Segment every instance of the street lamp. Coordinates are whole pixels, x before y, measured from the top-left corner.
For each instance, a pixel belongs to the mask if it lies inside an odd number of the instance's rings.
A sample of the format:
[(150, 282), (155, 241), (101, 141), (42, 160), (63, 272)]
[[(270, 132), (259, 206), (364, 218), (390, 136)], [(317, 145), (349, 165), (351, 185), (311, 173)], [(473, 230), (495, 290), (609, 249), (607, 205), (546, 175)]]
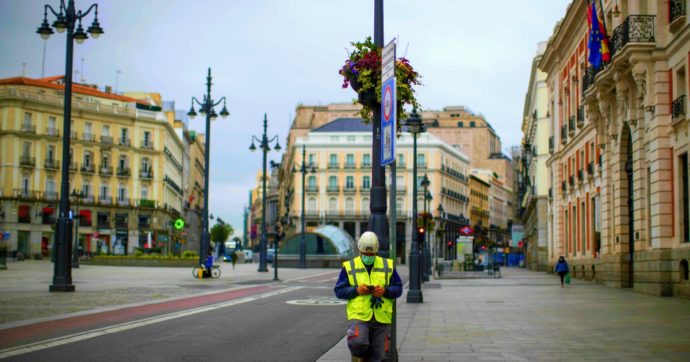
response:
[[(53, 28), (60, 34), (67, 30), (66, 43), (66, 55), (64, 93), (63, 129), (61, 182), (59, 212), (55, 237), (55, 257), (53, 281), (49, 288), (50, 292), (55, 291), (71, 292), (75, 290), (72, 280), (70, 263), (71, 253), (69, 245), (72, 239), (73, 220), (69, 218), (68, 212), (69, 208), (69, 153), (70, 147), (71, 125), (72, 80), (73, 68), (73, 52), (74, 40), (80, 45), (87, 37), (87, 31), (95, 39), (104, 33), (98, 21), (98, 4), (93, 4), (84, 12), (75, 10), (74, 0), (69, 0), (65, 6), (65, 0), (61, 0), (58, 13), (49, 5), (44, 5), (44, 19), (41, 25), (36, 31), (43, 39), (47, 39), (54, 33)], [(95, 8), (95, 18), (85, 33), (81, 21)], [(48, 22), (48, 9), (56, 18), (51, 27)], [(75, 33), (76, 22), (78, 26)]]
[(72, 256), (72, 268), (79, 268), (79, 257), (78, 253), (79, 237), (79, 226), (80, 222), (79, 209), (79, 200), (84, 198), (84, 194), (82, 190), (78, 191), (74, 188), (71, 195), (76, 201), (76, 211), (74, 217), (76, 220), (76, 225), (75, 229), (76, 229), (73, 247)]
[(211, 96), (211, 88), (212, 82), (211, 69), (209, 66), (206, 84), (206, 95), (205, 93), (201, 102), (196, 97), (192, 97), (190, 110), (187, 114), (190, 119), (194, 119), (197, 113), (194, 107), (194, 103), (199, 105), (199, 113), (205, 116), (206, 120), (205, 127), (205, 148), (204, 156), (205, 160), (204, 177), (204, 195), (202, 215), (202, 227), (199, 260), (199, 265), (203, 264), (208, 253), (210, 244), (209, 223), (209, 212), (208, 208), (209, 196), (210, 153), (211, 145), (211, 129), (210, 125), (211, 121), (216, 119), (217, 115), (214, 108), (222, 102), (223, 106), (220, 115), (223, 119), (230, 115), (226, 107), (226, 97), (222, 97), (216, 103)]
[[(315, 165), (306, 162), (306, 150), (305, 145), (303, 145), (302, 156), (302, 163), (300, 164), (293, 165), (292, 172), (300, 172), (302, 176), (301, 210), (301, 237), (299, 249), (299, 268), (306, 268), (306, 236), (305, 231), (306, 227), (305, 214), (305, 179), (307, 172), (316, 173)], [(299, 170), (296, 169), (298, 166)]]
[(422, 247), (423, 262), (422, 277), (423, 281), (429, 281), (429, 277), (431, 273), (431, 268), (430, 241), (429, 232), (430, 207), (431, 201), (433, 198), (430, 192), (427, 190), (430, 182), (425, 173), (422, 183), (422, 186), (424, 186), (424, 231), (425, 229), (424, 237), (422, 241)]
[[(263, 134), (261, 138), (252, 135), (252, 144), (249, 148), (251, 152), (256, 151), (257, 148), (254, 143), (255, 139), (259, 143), (259, 146), (262, 150), (263, 156), (262, 191), (262, 227), (260, 243), (260, 247), (259, 272), (267, 272), (267, 257), (266, 224), (266, 161), (267, 153), (271, 150), (270, 145), (274, 140), (276, 142), (274, 150), (279, 151), (281, 150), (277, 135), (268, 140), (267, 134), (267, 115), (264, 113), (263, 130)], [(276, 249), (274, 255), (274, 268), (277, 268), (277, 259), (278, 249), (276, 245)]]
[(409, 290), (407, 296), (407, 303), (423, 303), (423, 297), (421, 287), (420, 264), (420, 254), (418, 242), (417, 215), (417, 135), (426, 131), (415, 107), (406, 122), (408, 130), (413, 135), (413, 199), (412, 232), (412, 239), (409, 260), (410, 258), (409, 277)]

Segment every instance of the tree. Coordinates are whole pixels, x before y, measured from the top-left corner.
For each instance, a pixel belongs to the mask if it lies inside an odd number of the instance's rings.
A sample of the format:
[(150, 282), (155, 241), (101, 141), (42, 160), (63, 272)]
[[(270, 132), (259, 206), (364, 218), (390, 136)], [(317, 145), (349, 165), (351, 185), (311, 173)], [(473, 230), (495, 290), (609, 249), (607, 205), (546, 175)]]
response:
[(213, 242), (220, 243), (225, 242), (234, 231), (231, 225), (223, 223), (216, 223), (211, 229), (211, 239)]

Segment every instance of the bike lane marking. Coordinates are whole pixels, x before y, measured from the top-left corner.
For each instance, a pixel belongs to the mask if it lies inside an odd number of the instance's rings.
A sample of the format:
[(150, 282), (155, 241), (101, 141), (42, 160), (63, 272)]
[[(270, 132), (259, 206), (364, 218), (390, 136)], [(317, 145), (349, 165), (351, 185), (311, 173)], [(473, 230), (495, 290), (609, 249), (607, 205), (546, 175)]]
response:
[[(8, 329), (0, 331), (0, 340), (4, 344), (16, 343), (29, 338), (33, 339), (71, 329), (88, 328), (98, 324), (120, 322), (124, 320), (129, 320), (123, 323), (76, 333), (0, 350), (0, 359), (58, 346), (144, 326), (222, 308), (266, 298), (294, 291), (303, 288), (298, 286), (276, 289), (273, 285), (256, 287), (160, 303), (122, 309), (41, 323)], [(183, 308), (187, 309), (166, 314), (149, 317), (150, 315), (163, 313)], [(142, 316), (147, 316), (147, 319), (131, 320)]]

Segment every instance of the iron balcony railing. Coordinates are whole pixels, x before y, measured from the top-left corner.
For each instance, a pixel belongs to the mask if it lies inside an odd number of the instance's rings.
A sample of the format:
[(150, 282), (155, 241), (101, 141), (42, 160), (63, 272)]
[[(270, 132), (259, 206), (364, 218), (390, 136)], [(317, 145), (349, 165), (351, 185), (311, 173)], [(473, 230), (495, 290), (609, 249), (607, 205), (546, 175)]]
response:
[(28, 155), (21, 155), (19, 161), (20, 166), (29, 167), (34, 167), (35, 165), (35, 157), (32, 157)]
[(102, 205), (112, 205), (112, 198), (107, 196), (99, 196), (98, 201), (99, 204)]
[(141, 144), (141, 148), (148, 149), (153, 149), (154, 147), (154, 145), (152, 141), (142, 141)]
[(338, 163), (334, 163), (330, 162), (328, 164), (328, 169), (337, 169), (339, 168), (339, 164)]
[(24, 133), (28, 133), (35, 134), (36, 132), (36, 126), (31, 124), (22, 124), (21, 129), (22, 132)]
[(59, 132), (57, 128), (53, 127), (47, 127), (45, 132), (47, 136), (55, 137), (59, 137)]
[(44, 199), (51, 201), (58, 200), (58, 193), (55, 191), (47, 191), (45, 192), (44, 193)]
[(584, 178), (584, 171), (583, 169), (579, 169), (577, 172), (577, 177), (579, 182), (583, 182)]
[(27, 199), (33, 199), (37, 198), (38, 194), (38, 192), (27, 189), (15, 189), (14, 192), (16, 198)]
[(672, 118), (674, 121), (680, 119), (684, 118), (686, 111), (685, 101), (686, 97), (687, 96), (683, 95), (674, 100), (672, 104)]
[(572, 176), (569, 176), (569, 183), (570, 187), (574, 187), (575, 183), (575, 179), (574, 175), (570, 175)]
[(319, 188), (318, 189), (318, 185), (307, 185), (305, 189), (306, 192), (318, 192)]
[(118, 167), (116, 172), (118, 177), (126, 177), (130, 176), (130, 168), (128, 167)]
[(364, 169), (369, 169), (371, 168), (371, 164), (370, 162), (364, 163), (364, 161), (361, 165), (361, 168)]
[(69, 172), (76, 172), (79, 168), (78, 163), (74, 162), (71, 162), (69, 166)]
[(101, 139), (101, 143), (104, 144), (112, 145), (113, 143), (113, 137), (111, 136), (107, 136), (103, 135), (99, 138)]
[(594, 161), (590, 161), (587, 166), (587, 172), (589, 176), (593, 176), (594, 174)]
[(147, 179), (149, 180), (153, 178), (153, 172), (150, 170), (146, 171), (140, 171), (140, 178), (143, 179)]
[(670, 21), (672, 24), (676, 20), (682, 17), (687, 15), (686, 4), (686, 0), (670, 0)]
[(345, 192), (343, 193), (354, 193), (356, 192), (356, 188), (353, 186), (351, 187), (345, 187), (343, 191)]
[(336, 193), (340, 191), (340, 186), (338, 185), (328, 185), (327, 190), (327, 192), (332, 193)]
[(577, 109), (577, 115), (576, 124), (578, 128), (582, 128), (584, 125), (584, 105), (580, 105)]
[(84, 173), (91, 173), (91, 174), (95, 173), (95, 166), (92, 164), (83, 164), (81, 168), (81, 172)]
[(113, 167), (111, 166), (105, 165), (101, 165), (101, 166), (99, 169), (99, 174), (103, 176), (112, 176), (113, 174)]
[(575, 133), (575, 117), (576, 116), (572, 115), (569, 117), (568, 124), (568, 131), (571, 136)]
[(347, 169), (355, 169), (356, 167), (354, 162), (350, 163), (347, 163), (346, 161), (344, 168)]
[(370, 185), (363, 185), (361, 186), (360, 187), (360, 192), (366, 192), (370, 191), (371, 188)]
[(418, 162), (417, 168), (420, 169), (426, 169), (427, 167), (427, 166), (426, 162), (420, 162), (419, 164)]
[(130, 200), (126, 198), (118, 198), (117, 201), (117, 205), (120, 206), (130, 206)]
[(130, 139), (128, 138), (121, 138), (118, 140), (118, 144), (122, 146), (130, 146), (131, 144)]
[(92, 133), (84, 133), (82, 136), (82, 140), (88, 142), (94, 142), (95, 140), (95, 135)]
[(44, 161), (44, 167), (47, 169), (51, 170), (55, 170), (59, 169), (59, 163), (58, 161), (54, 159), (46, 158)]

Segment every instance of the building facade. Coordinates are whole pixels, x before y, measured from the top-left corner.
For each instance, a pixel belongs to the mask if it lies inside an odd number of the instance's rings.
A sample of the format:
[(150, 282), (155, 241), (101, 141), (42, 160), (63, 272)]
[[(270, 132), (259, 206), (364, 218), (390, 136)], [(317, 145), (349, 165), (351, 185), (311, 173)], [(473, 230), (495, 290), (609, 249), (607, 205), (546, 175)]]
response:
[(558, 255), (567, 255), (575, 277), (596, 280), (610, 286), (625, 287), (656, 295), (688, 295), (688, 262), (690, 255), (688, 212), (687, 102), (690, 37), (686, 12), (688, 1), (622, 1), (604, 1), (603, 18), (610, 40), (611, 61), (598, 70), (588, 63), (587, 2), (575, 1), (569, 7), (564, 18), (556, 27), (538, 67), (548, 75), (550, 121), (555, 144), (554, 153), (548, 161), (553, 197), (549, 206), (550, 237), (549, 264), (553, 265)]
[[(173, 184), (181, 181), (181, 172), (170, 172), (164, 150), (179, 158), (179, 151), (182, 145), (158, 105), (99, 90), (94, 86), (75, 84), (73, 88), (73, 114), (70, 151), (70, 190), (75, 191), (71, 199), (71, 209), (78, 225), (76, 237), (83, 253), (129, 253), (145, 244), (167, 247), (171, 236), (170, 221), (181, 208), (181, 197)], [(0, 229), (10, 233), (8, 250), (26, 255), (49, 255), (53, 239), (61, 179), (63, 90), (62, 77), (35, 79), (18, 77), (0, 80)]]

